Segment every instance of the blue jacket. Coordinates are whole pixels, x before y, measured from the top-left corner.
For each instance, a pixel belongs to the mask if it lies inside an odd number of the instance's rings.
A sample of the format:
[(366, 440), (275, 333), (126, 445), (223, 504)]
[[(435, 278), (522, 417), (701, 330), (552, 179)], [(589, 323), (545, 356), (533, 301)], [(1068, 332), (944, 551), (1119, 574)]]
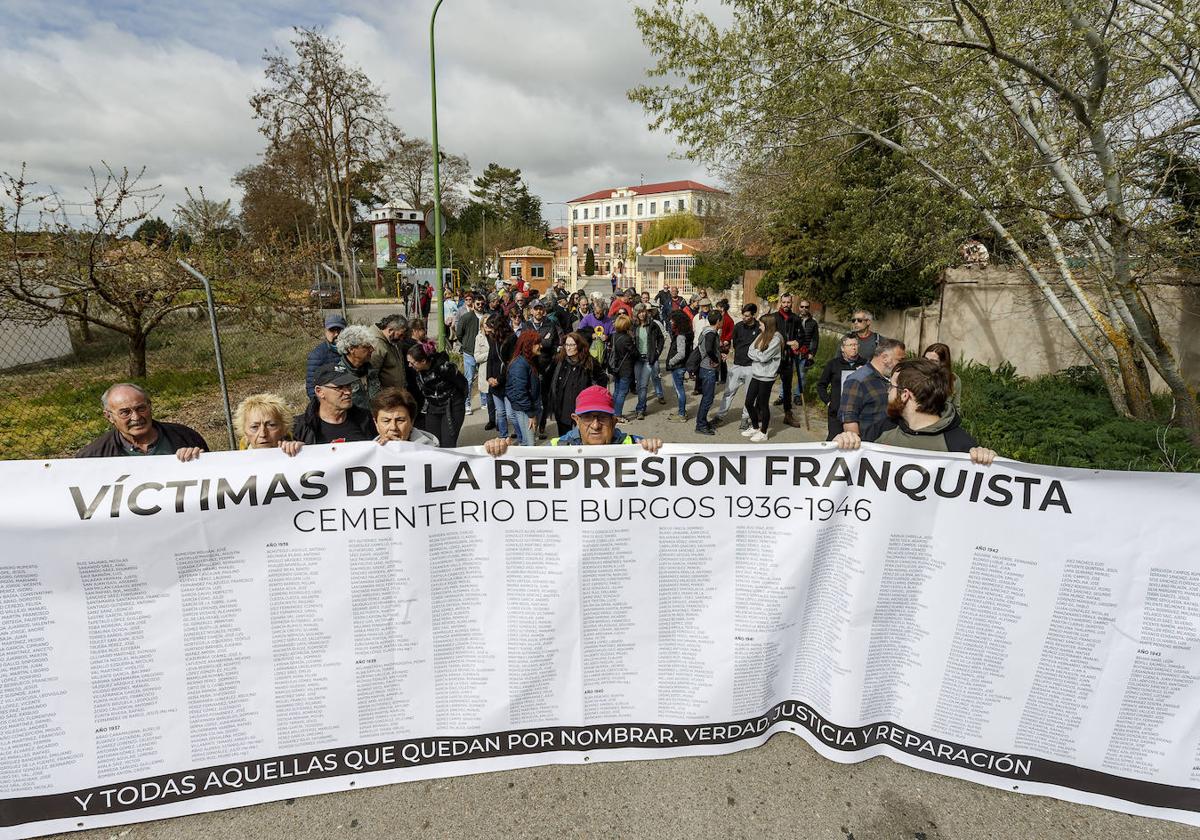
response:
[(508, 365), (505, 389), (505, 395), (515, 409), (530, 415), (541, 414), (541, 392), (538, 374), (523, 356), (519, 356)]
[(323, 341), (312, 350), (307, 357), (306, 378), (306, 392), (310, 401), (315, 395), (314, 388), (315, 384), (313, 380), (318, 370), (326, 364), (334, 364), (340, 361), (341, 357), (334, 346), (328, 342)]
[[(548, 443), (552, 446), (577, 446), (582, 445), (582, 438), (578, 427), (574, 427), (564, 435), (553, 439)], [(641, 436), (623, 432), (618, 427), (614, 426), (612, 444), (629, 444), (638, 443), (642, 440)]]

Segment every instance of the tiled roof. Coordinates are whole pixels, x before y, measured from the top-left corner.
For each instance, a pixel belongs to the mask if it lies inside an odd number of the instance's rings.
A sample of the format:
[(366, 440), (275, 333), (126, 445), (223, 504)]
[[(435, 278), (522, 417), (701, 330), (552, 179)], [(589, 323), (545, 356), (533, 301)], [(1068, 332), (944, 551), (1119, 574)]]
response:
[[(695, 238), (693, 239), (675, 239), (644, 253), (643, 256), (654, 256), (689, 255), (705, 251), (711, 250), (714, 243), (712, 239), (704, 238)], [(682, 248), (670, 248), (673, 243), (683, 246)]]
[(566, 203), (570, 204), (611, 198), (612, 193), (619, 189), (627, 189), (638, 195), (647, 195), (688, 190), (703, 191), (722, 194), (727, 194), (723, 191), (691, 180), (679, 180), (666, 182), (625, 187), (620, 187), (601, 190), (574, 199)]
[(554, 256), (553, 252), (533, 246), (522, 246), (501, 253), (500, 257), (534, 257), (551, 258)]

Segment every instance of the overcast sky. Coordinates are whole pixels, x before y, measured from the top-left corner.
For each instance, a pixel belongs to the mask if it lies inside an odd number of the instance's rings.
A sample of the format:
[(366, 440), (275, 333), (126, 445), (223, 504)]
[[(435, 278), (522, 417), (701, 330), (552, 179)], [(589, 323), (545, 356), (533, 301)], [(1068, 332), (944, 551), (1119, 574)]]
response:
[[(343, 41), (348, 61), (361, 67), (388, 95), (394, 120), (410, 135), (429, 138), (428, 17), (433, 0), (319, 3), (309, 0), (110, 0), (66, 3), (61, 0), (0, 0), (0, 169), (13, 172), (25, 161), (32, 179), (59, 189), (68, 200), (84, 200), (89, 166), (147, 167), (146, 182), (161, 185), (166, 198), (159, 214), (169, 219), (185, 188), (203, 186), (211, 198), (238, 197), (229, 180), (238, 169), (257, 161), (265, 141), (256, 129), (247, 99), (262, 82), (262, 52), (288, 43), (292, 26), (320, 26)], [(445, 0), (438, 16), (439, 134), (444, 149), (466, 155), (477, 173), (490, 161), (521, 168), (533, 191), (546, 202), (563, 201), (601, 188), (680, 178), (714, 182), (701, 167), (671, 156), (680, 150), (669, 136), (648, 132), (642, 109), (627, 100), (626, 90), (642, 81), (651, 59), (632, 20), (633, 0)], [(547, 203), (545, 217), (556, 225), (564, 209)]]

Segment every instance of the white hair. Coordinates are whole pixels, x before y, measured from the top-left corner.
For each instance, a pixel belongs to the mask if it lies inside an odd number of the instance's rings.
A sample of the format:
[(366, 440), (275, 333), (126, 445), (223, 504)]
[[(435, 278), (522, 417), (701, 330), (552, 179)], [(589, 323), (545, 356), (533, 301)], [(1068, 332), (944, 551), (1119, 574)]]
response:
[(336, 342), (336, 348), (339, 354), (345, 355), (350, 349), (360, 346), (373, 346), (372, 335), (368, 328), (362, 325), (354, 324), (343, 329)]
[(135, 384), (126, 382), (116, 383), (105, 390), (101, 396), (102, 409), (107, 411), (109, 407), (109, 398), (111, 393), (115, 390), (121, 388), (129, 388), (134, 390), (139, 393), (146, 402), (150, 404), (150, 397), (147, 391), (143, 388)]

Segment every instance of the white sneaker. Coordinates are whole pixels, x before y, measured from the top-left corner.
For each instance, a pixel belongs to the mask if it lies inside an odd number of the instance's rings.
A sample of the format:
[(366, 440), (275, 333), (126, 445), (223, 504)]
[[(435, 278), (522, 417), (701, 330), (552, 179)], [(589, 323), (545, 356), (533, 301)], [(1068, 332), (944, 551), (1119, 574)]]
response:
[(748, 427), (740, 433), (744, 437), (750, 438), (758, 432), (757, 428), (752, 427)]
[(466, 415), (470, 416), (473, 412), (473, 410), (472, 406), (468, 405), (467, 404), (465, 411)]
[(754, 434), (750, 438), (751, 442), (759, 443), (764, 442), (768, 440), (768, 435), (760, 430), (755, 430)]

